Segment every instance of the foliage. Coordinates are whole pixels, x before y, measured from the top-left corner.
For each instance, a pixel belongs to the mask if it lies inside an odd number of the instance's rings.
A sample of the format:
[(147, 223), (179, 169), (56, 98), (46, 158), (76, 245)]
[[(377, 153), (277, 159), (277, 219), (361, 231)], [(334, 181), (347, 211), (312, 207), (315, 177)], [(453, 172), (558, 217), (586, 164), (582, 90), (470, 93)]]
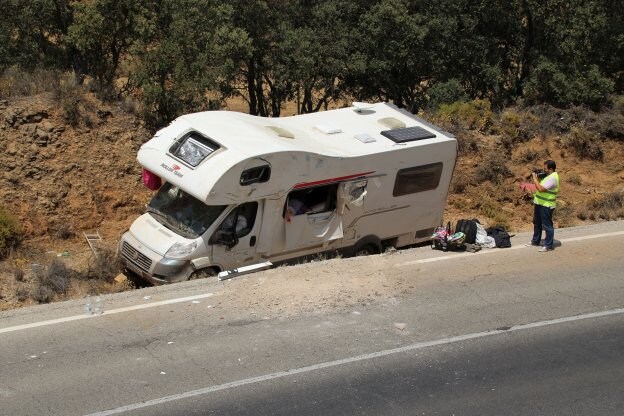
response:
[(121, 268), (117, 260), (115, 251), (102, 248), (99, 250), (97, 255), (92, 257), (89, 261), (87, 271), (81, 276), (82, 278), (96, 280), (111, 283), (115, 277), (121, 272)]
[(221, 83), (225, 83), (230, 79), (240, 63), (240, 57), (245, 56), (248, 46), (247, 36), (244, 31), (233, 27), (233, 9), (226, 5), (206, 5), (204, 1), (192, 0), (177, 1), (164, 0), (157, 11), (153, 13), (141, 40), (133, 52), (139, 61), (139, 68), (133, 78), (133, 83), (142, 90), (142, 115), (148, 125), (153, 128), (161, 127), (183, 113), (219, 108), (220, 97), (211, 98), (208, 92), (218, 90)]
[[(279, 117), (285, 101), (297, 102), (297, 113), (312, 113), (344, 99), (388, 101), (415, 113), (425, 107), (431, 111), (456, 102), (478, 100), (498, 109), (519, 101), (532, 105), (548, 104), (563, 109), (581, 105), (596, 109), (609, 104), (610, 94), (624, 93), (624, 2), (613, 0), (512, 0), (505, 2), (490, 0), (425, 0), (417, 2), (408, 0), (326, 0), (299, 2), (255, 0), (157, 0), (94, 0), (85, 2), (64, 0), (0, 0), (3, 18), (0, 22), (0, 69), (50, 70), (73, 71), (78, 85), (85, 79), (110, 98), (129, 93), (141, 100), (141, 113), (149, 127), (158, 128), (182, 113), (220, 107), (225, 98), (240, 97), (247, 101), (250, 114)], [(506, 142), (526, 139), (521, 121), (503, 127)], [(24, 81), (18, 81), (13, 89), (23, 91)], [(482, 130), (490, 128), (486, 124), (473, 127)]]
[(23, 233), (20, 225), (18, 221), (7, 209), (0, 205), (0, 259), (5, 257), (11, 253), (18, 246), (22, 239)]
[(503, 179), (511, 176), (511, 172), (507, 166), (505, 157), (499, 152), (494, 151), (486, 155), (476, 170), (476, 181), (480, 183), (485, 181), (489, 181), (493, 183), (498, 183)]
[(468, 96), (467, 95), (460, 83), (458, 79), (453, 79), (446, 82), (441, 82), (435, 83), (427, 89), (428, 100), (427, 107), (429, 111), (435, 111), (439, 109), (440, 105), (445, 104), (451, 104), (457, 102), (462, 102), (467, 101)]
[(607, 220), (613, 220), (624, 217), (624, 192), (611, 192), (613, 193), (608, 193), (592, 201), (589, 205), (590, 210), (595, 213), (599, 218)]
[(502, 204), (494, 199), (489, 197), (485, 197), (476, 204), (480, 214), (488, 218), (487, 224), (488, 223), (492, 226), (503, 226), (506, 230), (510, 230), (509, 224), (510, 224), (508, 216), (502, 208)]
[(600, 144), (598, 135), (589, 131), (581, 126), (576, 126), (571, 129), (569, 134), (564, 138), (563, 143), (566, 147), (570, 148), (575, 152), (578, 157), (599, 161), (603, 161), (604, 153)]
[(33, 271), (37, 288), (33, 294), (33, 298), (40, 303), (47, 303), (51, 301), (53, 294), (66, 294), (70, 285), (70, 279), (73, 272), (67, 267), (62, 260), (56, 258), (46, 267), (39, 265), (33, 269)]
[(596, 107), (607, 102), (608, 97), (614, 88), (614, 83), (602, 74), (599, 68), (593, 64), (587, 71), (579, 71), (567, 72), (565, 67), (552, 62), (547, 59), (543, 58), (537, 64), (532, 77), (525, 86), (525, 97), (530, 102), (548, 102), (565, 107), (572, 105), (586, 104)]
[(79, 2), (73, 5), (73, 23), (68, 30), (67, 42), (75, 48), (77, 57), (80, 63), (79, 71), (94, 76), (97, 81), (105, 85), (112, 84), (117, 73), (117, 69), (123, 56), (138, 38), (142, 28), (142, 23), (147, 16), (148, 10), (145, 6), (148, 1), (126, 0), (95, 0), (87, 2)]
[(442, 124), (449, 127), (452, 131), (460, 129), (477, 130), (483, 133), (487, 133), (493, 124), (494, 117), (489, 100), (483, 100), (477, 99), (470, 102), (457, 102), (450, 104), (442, 104), (434, 116), (434, 118)]

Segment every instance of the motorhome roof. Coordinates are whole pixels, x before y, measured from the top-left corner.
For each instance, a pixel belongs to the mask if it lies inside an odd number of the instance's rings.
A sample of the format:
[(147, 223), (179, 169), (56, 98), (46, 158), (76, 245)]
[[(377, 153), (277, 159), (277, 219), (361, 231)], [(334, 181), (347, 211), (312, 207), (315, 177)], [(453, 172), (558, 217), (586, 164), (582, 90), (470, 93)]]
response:
[(302, 115), (277, 118), (264, 118), (241, 113), (225, 111), (217, 111), (188, 114), (180, 117), (194, 129), (239, 155), (241, 159), (278, 152), (291, 151), (300, 151), (336, 157), (358, 156), (391, 150), (397, 146), (417, 146), (424, 143), (417, 141), (408, 141), (399, 144), (382, 135), (381, 132), (406, 127), (419, 127), (438, 140), (454, 137), (448, 133), (439, 130), (422, 120), (418, 120), (394, 106), (384, 103), (377, 103), (365, 108), (346, 108)]
[[(226, 111), (201, 112), (182, 116), (141, 146), (137, 156), (140, 164), (166, 181), (181, 187), (195, 197), (209, 204), (227, 204), (240, 202), (249, 196), (249, 189), (253, 189), (255, 197), (278, 194), (299, 183), (307, 183), (360, 174), (369, 170), (348, 167), (347, 160), (354, 161), (370, 155), (380, 156), (384, 153), (406, 155), (403, 151), (412, 151), (436, 144), (450, 144), (455, 148), (456, 142), (453, 136), (390, 104), (381, 103), (368, 105), (361, 102), (358, 106), (310, 114), (279, 118), (267, 118)], [(243, 171), (267, 165), (272, 165), (274, 178), (244, 189), (241, 183)], [(200, 135), (190, 140), (191, 132), (196, 132)], [(185, 160), (182, 153), (193, 160)], [(360, 161), (356, 166), (365, 166)], [(185, 148), (186, 141), (192, 142)]]

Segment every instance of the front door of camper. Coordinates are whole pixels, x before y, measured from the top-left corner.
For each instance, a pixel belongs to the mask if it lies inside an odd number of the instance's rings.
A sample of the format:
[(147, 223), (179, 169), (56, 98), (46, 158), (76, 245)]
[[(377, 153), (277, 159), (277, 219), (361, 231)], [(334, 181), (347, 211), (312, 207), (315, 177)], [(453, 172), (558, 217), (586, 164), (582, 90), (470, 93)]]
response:
[(262, 217), (262, 204), (255, 201), (242, 204), (234, 208), (224, 219), (211, 238), (213, 263), (221, 265), (227, 269), (231, 269), (241, 265), (248, 264), (256, 259), (256, 245), (261, 223), (258, 219)]
[(337, 213), (337, 184), (326, 185), (296, 190), (289, 193), (284, 209), (285, 229), (285, 251), (318, 247), (322, 247), (325, 243), (343, 237), (342, 223), (342, 216)]

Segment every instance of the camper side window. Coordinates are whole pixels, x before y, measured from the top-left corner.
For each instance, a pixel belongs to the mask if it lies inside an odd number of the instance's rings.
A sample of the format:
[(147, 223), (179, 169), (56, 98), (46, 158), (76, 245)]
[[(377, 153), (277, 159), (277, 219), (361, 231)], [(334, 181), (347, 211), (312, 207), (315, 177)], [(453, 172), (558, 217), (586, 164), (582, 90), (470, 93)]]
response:
[(250, 233), (255, 223), (258, 206), (258, 202), (250, 202), (241, 205), (234, 209), (224, 220), (218, 230), (234, 231), (237, 238), (241, 238)]
[(393, 192), (394, 197), (421, 192), (436, 189), (439, 183), (443, 167), (443, 163), (440, 162), (421, 166), (402, 169), (398, 171)]
[(270, 179), (271, 171), (271, 167), (267, 165), (265, 166), (255, 167), (246, 170), (242, 172), (240, 179), (240, 185), (246, 186), (255, 183), (259, 183), (266, 182)]
[(330, 185), (292, 191), (288, 196), (284, 209), (284, 216), (287, 217), (305, 214), (311, 214), (332, 211), (336, 209), (336, 204), (338, 184), (332, 184)]

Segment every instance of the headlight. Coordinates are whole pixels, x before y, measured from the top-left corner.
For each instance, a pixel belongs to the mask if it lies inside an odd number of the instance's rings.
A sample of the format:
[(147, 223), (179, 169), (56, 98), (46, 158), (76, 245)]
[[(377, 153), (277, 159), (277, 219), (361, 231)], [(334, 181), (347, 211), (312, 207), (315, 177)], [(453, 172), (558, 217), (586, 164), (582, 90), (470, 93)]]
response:
[(191, 254), (195, 250), (197, 246), (197, 242), (194, 241), (190, 243), (176, 243), (172, 245), (165, 255), (165, 257), (172, 258), (177, 258), (177, 259), (185, 257)]

